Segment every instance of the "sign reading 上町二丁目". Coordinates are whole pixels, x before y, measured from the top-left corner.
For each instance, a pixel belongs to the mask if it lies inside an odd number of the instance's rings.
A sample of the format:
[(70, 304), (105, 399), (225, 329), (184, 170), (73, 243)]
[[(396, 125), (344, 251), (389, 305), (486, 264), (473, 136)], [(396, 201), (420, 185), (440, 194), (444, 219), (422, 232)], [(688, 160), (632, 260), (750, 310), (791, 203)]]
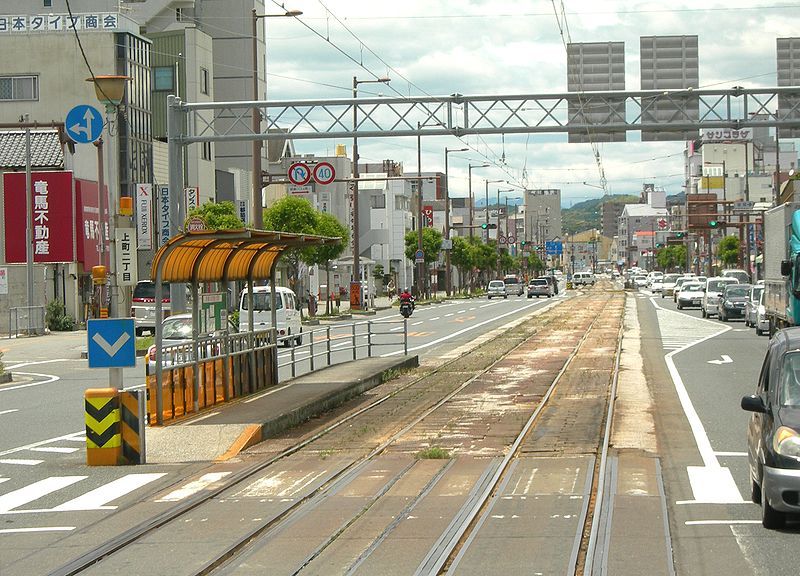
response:
[(136, 284), (138, 280), (138, 274), (137, 259), (135, 251), (134, 234), (134, 228), (115, 228), (116, 253), (115, 270), (117, 277), (117, 284), (120, 286), (132, 286)]

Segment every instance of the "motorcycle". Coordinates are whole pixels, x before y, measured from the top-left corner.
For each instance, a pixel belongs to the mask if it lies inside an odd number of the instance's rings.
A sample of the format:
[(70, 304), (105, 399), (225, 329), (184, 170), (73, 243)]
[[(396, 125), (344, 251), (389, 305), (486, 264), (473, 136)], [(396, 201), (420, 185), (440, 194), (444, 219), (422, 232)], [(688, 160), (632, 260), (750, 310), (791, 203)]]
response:
[(413, 311), (413, 303), (409, 301), (404, 301), (400, 303), (400, 313), (404, 318), (408, 318), (412, 315)]

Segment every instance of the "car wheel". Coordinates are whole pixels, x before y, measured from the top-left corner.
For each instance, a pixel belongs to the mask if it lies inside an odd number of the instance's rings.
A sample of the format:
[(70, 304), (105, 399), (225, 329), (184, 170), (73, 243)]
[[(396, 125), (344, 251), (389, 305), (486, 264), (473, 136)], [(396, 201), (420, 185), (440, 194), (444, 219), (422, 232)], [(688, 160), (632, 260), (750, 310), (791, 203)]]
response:
[(762, 493), (761, 510), (762, 524), (764, 528), (771, 529), (777, 529), (783, 527), (785, 523), (785, 514), (774, 509), (769, 503), (768, 499)]
[(506, 296), (505, 294), (504, 299), (507, 299), (507, 295)]
[(702, 318), (707, 318), (707, 315), (706, 310), (701, 308), (701, 312)]
[(763, 335), (763, 331), (759, 328), (758, 329), (757, 325), (755, 331), (757, 336), (761, 336)]
[(761, 504), (762, 498), (762, 493), (760, 487), (755, 480), (751, 478), (751, 501), (756, 504)]
[(301, 332), (295, 339), (295, 343), (297, 346), (301, 346), (302, 344), (302, 329), (301, 327)]
[(683, 308), (682, 304), (678, 303), (677, 308), (678, 310), (682, 310)]

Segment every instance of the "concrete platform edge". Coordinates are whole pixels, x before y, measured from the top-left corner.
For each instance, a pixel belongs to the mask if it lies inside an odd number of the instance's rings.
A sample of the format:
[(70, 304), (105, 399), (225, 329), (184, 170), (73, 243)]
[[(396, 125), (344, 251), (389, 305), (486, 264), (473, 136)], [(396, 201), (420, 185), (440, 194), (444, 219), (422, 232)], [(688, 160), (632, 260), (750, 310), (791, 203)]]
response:
[(313, 402), (277, 416), (261, 424), (261, 440), (273, 437), (318, 415), (337, 407), (351, 399), (384, 382), (384, 376), (387, 372), (419, 367), (419, 359), (417, 355), (400, 357), (392, 365), (385, 367), (381, 371), (355, 381), (345, 388), (332, 393)]

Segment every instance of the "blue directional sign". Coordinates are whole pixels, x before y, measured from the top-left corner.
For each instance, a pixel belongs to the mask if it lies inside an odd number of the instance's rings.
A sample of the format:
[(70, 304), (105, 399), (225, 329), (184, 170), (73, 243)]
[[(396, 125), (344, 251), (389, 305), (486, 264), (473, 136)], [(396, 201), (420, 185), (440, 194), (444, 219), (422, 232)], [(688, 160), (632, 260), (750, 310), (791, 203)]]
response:
[(88, 359), (90, 368), (110, 368), (136, 366), (134, 320), (131, 318), (112, 318), (110, 319), (90, 319), (87, 326), (88, 346)]
[(563, 254), (563, 246), (562, 242), (558, 241), (547, 241), (545, 243), (546, 255), (558, 255)]
[(90, 143), (95, 141), (101, 136), (103, 127), (103, 119), (99, 111), (94, 107), (87, 105), (78, 105), (71, 109), (67, 115), (65, 124), (65, 128), (68, 136), (77, 143)]

